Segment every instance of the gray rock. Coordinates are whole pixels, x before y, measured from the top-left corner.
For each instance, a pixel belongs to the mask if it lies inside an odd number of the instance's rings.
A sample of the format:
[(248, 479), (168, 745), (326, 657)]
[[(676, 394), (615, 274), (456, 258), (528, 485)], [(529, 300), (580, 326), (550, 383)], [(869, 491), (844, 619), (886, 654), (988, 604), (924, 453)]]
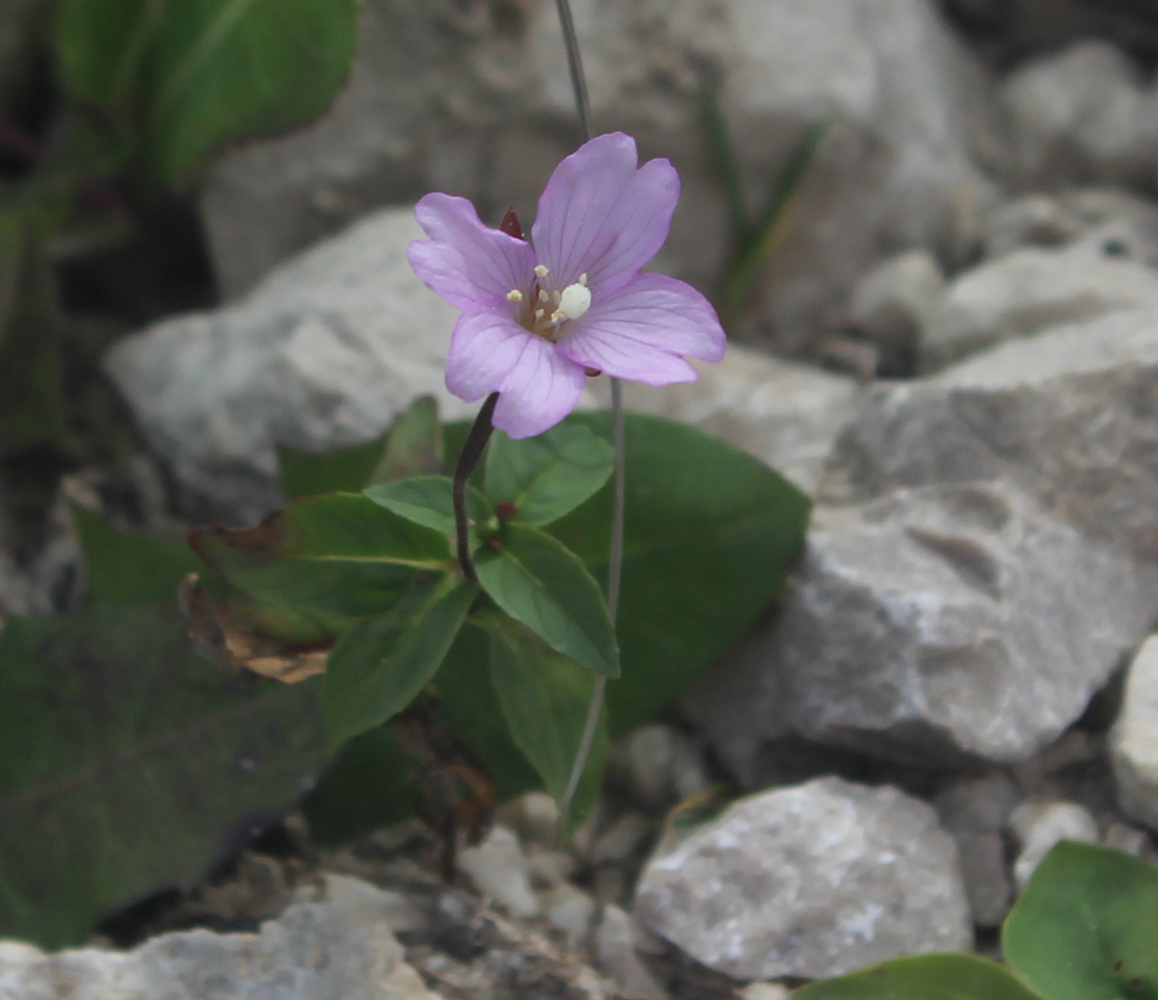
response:
[(953, 837), (957, 845), (963, 877), (974, 923), (982, 928), (995, 928), (1001, 925), (1012, 903), (1012, 890), (1002, 834), (1020, 797), (1012, 781), (1002, 773), (986, 777), (960, 780), (939, 794), (934, 803), (943, 826)]
[(951, 283), (938, 309), (928, 315), (920, 336), (920, 366), (928, 372), (970, 353), (1012, 337), (1028, 335), (1057, 325), (1091, 319), (1116, 310), (1158, 306), (1158, 271), (1118, 253), (1107, 254), (1106, 246), (1125, 247), (1107, 233), (1064, 249), (1021, 249), (964, 273)]
[(945, 289), (944, 278), (937, 260), (926, 251), (914, 250), (884, 261), (859, 280), (854, 288), (849, 310), (849, 320), (852, 326), (879, 348), (884, 355), (884, 371), (906, 371), (915, 359), (922, 329), (928, 326), (940, 308)]
[(548, 922), (557, 929), (567, 934), (572, 950), (588, 935), (595, 916), (596, 903), (589, 895), (571, 884), (563, 882), (553, 886), (541, 895), (543, 913)]
[(927, 380), (870, 388), (833, 452), (807, 553), (778, 619), (756, 633), (685, 705), (697, 712), (718, 753), (743, 783), (759, 782), (764, 751), (789, 733), (922, 763), (968, 755), (999, 761), (1024, 760), (1060, 734), (1083, 711), (1086, 699), (1144, 637), (1158, 607), (1154, 566), (1158, 558), (1158, 312), (1125, 312), (1005, 344)]
[(1027, 802), (1019, 806), (1010, 817), (1010, 828), (1018, 840), (1021, 850), (1014, 864), (1014, 876), (1019, 889), (1024, 889), (1038, 866), (1051, 849), (1063, 840), (1095, 844), (1099, 841), (1098, 826), (1092, 815), (1079, 804), (1068, 802)]
[[(732, 344), (718, 366), (693, 362), (701, 374), (698, 382), (655, 388), (639, 383), (623, 383), (625, 407), (691, 424), (766, 462), (809, 494), (816, 488), (826, 459), (839, 433), (852, 416), (861, 387), (853, 380)], [(591, 394), (604, 405), (609, 405), (610, 391), (606, 378), (590, 382)]]
[(1007, 119), (1009, 138), (1009, 173), (1020, 183), (1048, 187), (1082, 182), (1144, 184), (1152, 180), (1154, 156), (1158, 149), (1158, 122), (1154, 97), (1145, 88), (1141, 75), (1125, 54), (1106, 42), (1086, 39), (1058, 54), (1043, 57), (1017, 70), (1001, 86), (999, 104)]
[(608, 760), (608, 779), (621, 787), (631, 801), (649, 810), (658, 812), (704, 791), (711, 783), (701, 750), (690, 737), (668, 725), (654, 723), (639, 727), (612, 745)]
[(46, 955), (30, 945), (0, 941), (0, 992), (6, 1000), (104, 1000), (111, 997), (132, 997), (136, 1000), (166, 1000), (173, 997), (211, 997), (230, 1000), (439, 1000), (427, 990), (417, 972), (403, 961), (403, 949), (390, 932), (394, 900), (366, 885), (365, 891), (328, 903), (308, 903), (291, 906), (278, 919), (263, 923), (259, 933), (220, 934), (199, 930), (162, 935), (127, 953), (85, 949)]
[(464, 417), (473, 410), (444, 390), (443, 369), (457, 311), (420, 284), (405, 259), (406, 244), (421, 233), (409, 208), (383, 211), (281, 268), (241, 303), (218, 311), (169, 319), (118, 343), (106, 357), (104, 366), (130, 404), (152, 450), (169, 465), (178, 481), (215, 515), (243, 523), (265, 516), (278, 502), (275, 445), (281, 443), (318, 450), (365, 440), (381, 433), (395, 415), (421, 393), (435, 394), (446, 418)]
[(967, 758), (1004, 762), (1022, 760), (1052, 740), (1077, 718), (1158, 609), (1158, 574), (1111, 548), (1087, 540), (1076, 528), (1046, 513), (1015, 486), (999, 481), (900, 490), (872, 504), (816, 509), (804, 559), (771, 628), (757, 634), (704, 684), (694, 703), (719, 754), (746, 787), (760, 784), (763, 748), (793, 733), (812, 741), (884, 755), (918, 765), (954, 765)]
[(648, 926), (709, 967), (740, 979), (766, 979), (788, 976), (815, 978), (838, 975), (861, 966), (903, 955), (971, 949), (972, 938), (968, 909), (952, 838), (939, 828), (932, 808), (890, 787), (871, 789), (833, 777), (743, 798), (664, 855), (653, 858), (642, 874), (636, 897), (636, 913)]
[(457, 862), (459, 868), (480, 895), (495, 902), (516, 917), (530, 917), (539, 914), (540, 905), (531, 887), (528, 863), (517, 836), (506, 827), (495, 826), (485, 840), (476, 846), (466, 848), (458, 853)]
[[(931, 0), (584, 0), (573, 4), (598, 130), (625, 129), (638, 137), (643, 157), (666, 156), (680, 169), (684, 194), (659, 268), (709, 289), (717, 283), (731, 243), (728, 208), (701, 111), (705, 80), (722, 80), (720, 101), (754, 212), (805, 131), (823, 116), (834, 124), (804, 184), (795, 223), (768, 280), (758, 318), (775, 324), (782, 346), (798, 351), (867, 265), (899, 246), (928, 246), (952, 256), (959, 232), (992, 194), (967, 152), (969, 121), (984, 91), (982, 73), (940, 18)], [(286, 138), (255, 143), (226, 155), (212, 172), (200, 202), (221, 286), (230, 296), (245, 288), (277, 261), (374, 207), (437, 188), (472, 197), (494, 223), (511, 204), (529, 221), (549, 172), (575, 145), (578, 129), (554, 3), (398, 5), (376, 0), (367, 6), (362, 53), (346, 91), (320, 123)]]
[(1158, 829), (1158, 636), (1151, 636), (1143, 644), (1128, 668), (1124, 698), (1120, 712), (1111, 733), (1111, 757), (1116, 783), (1119, 806), (1126, 815), (1154, 829)]
[(632, 916), (617, 906), (609, 904), (604, 907), (603, 915), (596, 933), (596, 949), (600, 967), (622, 992), (633, 1000), (668, 1000), (669, 995), (658, 983), (636, 953), (636, 933)]

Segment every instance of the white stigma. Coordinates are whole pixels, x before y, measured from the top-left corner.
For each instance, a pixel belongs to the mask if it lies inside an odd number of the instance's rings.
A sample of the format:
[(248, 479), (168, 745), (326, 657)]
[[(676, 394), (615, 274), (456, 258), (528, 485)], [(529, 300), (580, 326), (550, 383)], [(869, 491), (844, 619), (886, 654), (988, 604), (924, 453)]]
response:
[(549, 274), (549, 270), (546, 266), (539, 264), (534, 269), (534, 273), (541, 278), (545, 278)]
[(581, 281), (568, 286), (562, 291), (557, 312), (563, 319), (576, 320), (583, 316), (590, 307), (592, 299), (591, 291), (584, 285)]
[(506, 298), (509, 301), (517, 303), (523, 301), (523, 293), (517, 289), (513, 289), (507, 293)]

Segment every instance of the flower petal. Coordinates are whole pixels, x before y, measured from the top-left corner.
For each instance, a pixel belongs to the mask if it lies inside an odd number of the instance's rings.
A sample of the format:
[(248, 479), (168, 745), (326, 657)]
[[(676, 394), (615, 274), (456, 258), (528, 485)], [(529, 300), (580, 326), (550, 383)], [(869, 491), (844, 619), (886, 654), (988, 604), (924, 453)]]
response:
[(640, 274), (623, 289), (595, 296), (588, 314), (574, 322), (558, 349), (577, 364), (598, 369), (615, 377), (657, 385), (693, 381), (698, 377), (694, 368), (681, 358), (690, 357), (714, 363), (722, 359), (727, 339), (712, 307), (702, 295), (686, 283), (663, 275)]
[(552, 287), (560, 289), (576, 281), (585, 272), (592, 290), (612, 290), (625, 284), (657, 253), (669, 234), (671, 218), (679, 198), (680, 183), (676, 171), (666, 159), (655, 159), (637, 169), (638, 155), (634, 139), (623, 133), (612, 133), (593, 138), (559, 164), (541, 196), (532, 235), (537, 261), (550, 269)]
[(532, 437), (549, 429), (573, 411), (584, 389), (586, 378), (584, 369), (561, 355), (554, 344), (530, 334), (521, 357), (499, 388), (500, 394), (493, 418), (494, 425), (505, 431), (514, 439)]
[(427, 286), (458, 308), (467, 309), (499, 304), (512, 289), (528, 291), (534, 265), (533, 250), (530, 244), (483, 225), (469, 199), (434, 192), (422, 198), (416, 206), (415, 217), (432, 240), (414, 240), (408, 248), (407, 257), (414, 271)]
[(540, 338), (523, 328), (504, 312), (486, 312), (464, 313), (457, 322), (451, 340), (445, 377), (447, 388), (455, 395), (467, 402), (474, 402), (499, 389), (505, 379), (520, 362), (528, 341), (542, 342)]

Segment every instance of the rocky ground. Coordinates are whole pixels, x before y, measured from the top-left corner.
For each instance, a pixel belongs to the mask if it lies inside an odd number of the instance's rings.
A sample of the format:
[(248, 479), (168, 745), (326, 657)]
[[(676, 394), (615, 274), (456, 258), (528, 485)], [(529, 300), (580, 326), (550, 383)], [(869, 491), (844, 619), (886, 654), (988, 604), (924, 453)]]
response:
[[(503, 807), (485, 842), (462, 851), (449, 884), (438, 872), (438, 844), (417, 824), (388, 829), (333, 854), (315, 848), (292, 818), (191, 894), (170, 894), (109, 920), (93, 948), (54, 956), (0, 942), (0, 997), (194, 996), (528, 998), (778, 998), (787, 985), (903, 954), (972, 949), (996, 955), (998, 927), (1037, 863), (1059, 838), (1100, 843), (1154, 860), (1158, 794), (1158, 372), (1158, 14), (1145, 2), (932, 0), (595, 0), (576, 4), (598, 125), (637, 133), (644, 154), (672, 157), (685, 193), (661, 267), (714, 293), (729, 257), (731, 216), (702, 112), (710, 90), (732, 139), (748, 213), (756, 213), (786, 155), (820, 116), (831, 121), (770, 271), (734, 321), (729, 356), (690, 387), (628, 387), (628, 406), (694, 423), (777, 467), (816, 499), (807, 549), (777, 609), (680, 707), (617, 745), (600, 814), (566, 851), (554, 846), (550, 805), (535, 795)], [(149, 251), (164, 240), (62, 269), (70, 309), (74, 442), (68, 454), (12, 456), (0, 472), (0, 613), (61, 613), (76, 603), (78, 570), (57, 485), (92, 491), (113, 520), (165, 532), (204, 518), (250, 523), (276, 505), (275, 444), (327, 448), (374, 436), (417, 394), (433, 392), (450, 417), (468, 412), (441, 387), (453, 310), (421, 287), (404, 261), (414, 197), (435, 187), (474, 197), (486, 215), (513, 203), (529, 218), (542, 180), (575, 140), (565, 62), (547, 2), (368, 3), (363, 54), (345, 93), (321, 122), (291, 137), (248, 145), (219, 159), (174, 227), (170, 259)], [(13, 34), (0, 18), (0, 67)], [(596, 382), (586, 406), (606, 402)]]

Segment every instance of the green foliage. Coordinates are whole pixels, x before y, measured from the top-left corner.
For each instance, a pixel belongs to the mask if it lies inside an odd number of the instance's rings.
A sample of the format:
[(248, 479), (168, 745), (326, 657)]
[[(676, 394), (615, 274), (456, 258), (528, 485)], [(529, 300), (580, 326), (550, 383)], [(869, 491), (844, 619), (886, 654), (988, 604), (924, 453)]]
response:
[(1063, 843), (1054, 848), (1038, 868), (1003, 927), (1003, 946), (1007, 962), (1047, 1000), (1155, 1000), (1158, 996), (1158, 867), (1114, 850), (1076, 843)]
[(550, 535), (519, 524), (506, 525), (497, 547), (481, 550), (476, 561), (476, 570), (483, 589), (499, 608), (534, 632), (551, 648), (590, 669), (616, 678), (620, 672), (615, 631), (598, 585), (578, 558)]
[(443, 571), (449, 568), (450, 550), (447, 536), (405, 520), (359, 494), (337, 494), (296, 501), (254, 529), (203, 528), (193, 533), (190, 543), (204, 560), (237, 587), (271, 605), (293, 611), (331, 613), (360, 617), (383, 612), (402, 597), (418, 571)]
[(284, 131), (310, 121), (326, 109), (347, 75), (357, 44), (357, 5), (355, 0), (184, 0), (178, 3), (147, 0), (61, 0), (53, 32), (63, 87), (69, 98), (104, 114), (114, 136), (157, 180), (169, 186), (184, 185), (207, 154), (239, 136)]
[[(385, 485), (373, 486), (365, 491), (367, 497), (394, 513), (415, 523), (431, 528), (449, 536), (456, 534), (452, 495), (453, 481), (446, 476), (413, 477)], [(495, 518), (495, 511), (489, 500), (477, 490), (467, 485), (467, 515), (474, 528)]]
[(810, 984), (794, 992), (794, 1000), (1042, 1000), (1036, 994), (999, 965), (974, 956), (944, 954), (897, 959), (841, 977)]
[(476, 583), (447, 581), (441, 587), (417, 587), (412, 595), (387, 613), (360, 623), (342, 637), (329, 655), (323, 691), (324, 717), (331, 744), (334, 749), (347, 739), (382, 724), (406, 707), (422, 690), (442, 664), (478, 593)]
[(489, 446), (485, 469), (485, 492), (494, 504), (506, 503), (514, 507), (513, 518), (532, 527), (542, 527), (567, 514), (597, 492), (611, 477), (614, 459), (614, 448), (581, 424), (563, 423), (535, 438), (514, 442), (503, 432), (496, 432)]
[[(563, 797), (577, 756), (595, 686), (595, 676), (573, 660), (552, 650), (534, 632), (504, 616), (492, 615), (486, 620), (490, 643), (490, 677), (512, 740), (540, 775), (548, 792), (559, 802)], [(582, 825), (598, 800), (608, 740), (605, 708), (596, 731), (588, 761), (569, 815), (562, 817), (561, 832), (565, 837)]]

